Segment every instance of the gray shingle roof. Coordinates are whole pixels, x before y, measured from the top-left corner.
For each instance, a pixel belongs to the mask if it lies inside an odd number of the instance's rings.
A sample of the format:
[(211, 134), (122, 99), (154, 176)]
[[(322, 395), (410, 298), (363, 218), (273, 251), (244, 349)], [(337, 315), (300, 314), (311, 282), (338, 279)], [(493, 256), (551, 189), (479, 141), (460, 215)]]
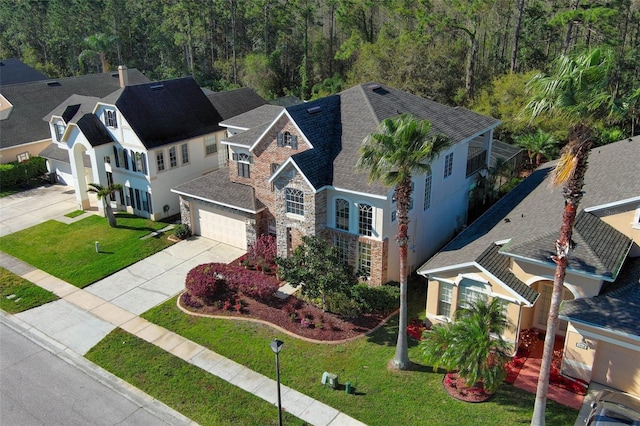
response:
[[(41, 157), (58, 161), (69, 164), (69, 151), (65, 149), (59, 148), (55, 143), (51, 143), (43, 150), (39, 154)], [(83, 163), (85, 167), (90, 168), (91, 166), (91, 161), (85, 150), (83, 154)]]
[(29, 66), (18, 59), (14, 58), (0, 59), (0, 86), (12, 85), (44, 80), (48, 80), (49, 77), (37, 70)]
[[(617, 275), (632, 243), (632, 240), (593, 214), (583, 211), (577, 214), (572, 233), (573, 249), (570, 254), (568, 262), (568, 270), (580, 271), (599, 276), (614, 279)], [(548, 264), (553, 268), (554, 262), (550, 259), (555, 253), (555, 242), (559, 236), (558, 232), (552, 231), (545, 234), (529, 239), (508, 244), (502, 249), (502, 253), (523, 257)]]
[[(42, 119), (47, 122), (49, 122), (52, 116), (61, 116), (66, 123), (76, 123), (85, 113), (92, 113), (96, 105), (96, 103), (100, 101), (100, 98), (91, 96), (76, 95), (74, 94), (65, 100)], [(73, 107), (77, 105), (77, 109)]]
[(267, 122), (262, 124), (258, 126), (253, 127), (250, 129), (231, 136), (232, 137), (225, 138), (224, 141), (235, 145), (240, 145), (249, 148), (253, 145), (262, 134), (270, 128), (272, 124), (271, 122)]
[[(552, 190), (548, 187), (547, 174), (556, 163), (552, 162), (544, 165), (493, 206), (420, 268), (421, 272), (448, 267), (467, 262), (478, 257), (490, 243), (513, 238), (512, 244), (518, 244), (522, 241), (542, 236), (560, 228), (564, 203), (560, 189)], [(585, 177), (584, 196), (580, 205), (581, 209), (603, 205), (640, 196), (640, 179), (637, 179), (637, 166), (640, 155), (640, 135), (636, 137), (593, 149), (589, 158), (589, 165)]]
[(500, 253), (501, 246), (493, 243), (476, 259), (477, 263), (526, 300), (531, 304), (534, 304), (540, 294), (518, 279), (510, 270), (510, 258)]
[(220, 92), (210, 93), (206, 95), (214, 107), (219, 113), (223, 120), (227, 119), (246, 112), (266, 104), (266, 101), (252, 89), (248, 88), (240, 88), (238, 89)]
[(628, 259), (619, 276), (616, 283), (619, 287), (615, 291), (611, 291), (592, 298), (584, 298), (563, 302), (560, 311), (560, 316), (565, 319), (620, 333), (636, 336), (640, 336), (640, 323), (637, 318), (640, 311), (640, 257)]
[(253, 187), (239, 183), (231, 182), (229, 176), (229, 172), (227, 168), (223, 168), (173, 188), (174, 192), (196, 197), (204, 200), (254, 213), (265, 207), (256, 199)]
[[(102, 97), (106, 96), (119, 88), (119, 78), (117, 73), (106, 73), (47, 80), (1, 87), (0, 91), (14, 107), (8, 119), (0, 121), (1, 147), (5, 148), (50, 138), (51, 136), (49, 126), (41, 119), (74, 94), (87, 96)], [(129, 84), (136, 84), (149, 82), (148, 78), (134, 68), (128, 70)]]
[(248, 129), (267, 123), (271, 123), (283, 111), (284, 107), (267, 104), (247, 112), (225, 120), (220, 123), (221, 125), (226, 126)]
[(125, 87), (115, 104), (146, 148), (151, 149), (164, 145), (214, 132), (221, 129), (218, 123), (223, 120), (220, 115), (209, 101), (192, 77), (187, 77)]

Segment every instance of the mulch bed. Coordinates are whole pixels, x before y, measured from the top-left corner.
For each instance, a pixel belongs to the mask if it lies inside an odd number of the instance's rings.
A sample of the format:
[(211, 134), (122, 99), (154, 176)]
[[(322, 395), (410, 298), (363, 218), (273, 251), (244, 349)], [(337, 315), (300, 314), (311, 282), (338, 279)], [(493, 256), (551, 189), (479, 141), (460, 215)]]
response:
[(189, 311), (200, 314), (221, 316), (250, 318), (262, 320), (278, 326), (290, 332), (303, 337), (320, 341), (337, 341), (356, 337), (368, 332), (381, 323), (384, 318), (382, 314), (368, 314), (349, 319), (343, 318), (306, 303), (291, 295), (286, 299), (272, 299), (268, 304), (240, 295), (239, 300), (241, 304), (240, 313), (237, 309), (237, 299), (231, 304), (219, 306), (204, 306), (200, 308), (189, 307), (180, 301), (180, 306)]
[(449, 395), (459, 400), (476, 403), (488, 401), (494, 394), (487, 392), (482, 386), (472, 387), (467, 386), (464, 379), (460, 378), (456, 372), (446, 373), (443, 379), (443, 386)]

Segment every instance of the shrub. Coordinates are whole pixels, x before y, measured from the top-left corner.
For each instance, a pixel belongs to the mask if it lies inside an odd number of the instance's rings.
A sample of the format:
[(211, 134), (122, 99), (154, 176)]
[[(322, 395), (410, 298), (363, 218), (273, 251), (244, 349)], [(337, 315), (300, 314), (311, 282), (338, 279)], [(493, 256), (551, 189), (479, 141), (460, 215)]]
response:
[(6, 164), (0, 165), (0, 186), (5, 187), (10, 187), (25, 183), (30, 179), (39, 177), (43, 175), (47, 172), (46, 165), (46, 160), (42, 157), (32, 157), (27, 162), (19, 163), (16, 161)]
[(188, 226), (189, 225), (183, 224), (178, 224), (174, 229), (174, 235), (178, 238), (182, 240), (187, 238), (191, 236), (191, 231)]
[(246, 258), (249, 262), (249, 264), (254, 265), (260, 269), (273, 269), (277, 252), (276, 238), (270, 235), (261, 235), (248, 249)]
[(359, 303), (348, 295), (340, 292), (327, 294), (327, 310), (337, 315), (347, 318), (351, 318), (356, 317), (361, 314), (361, 309)]
[(224, 277), (223, 273), (226, 265), (213, 263), (207, 264), (199, 265), (189, 271), (186, 278), (185, 285), (187, 292), (191, 298), (195, 298), (207, 304), (215, 300), (227, 290), (227, 286)]
[(399, 303), (399, 288), (391, 285), (385, 285), (377, 287), (370, 287), (367, 285), (362, 283), (352, 287), (351, 294), (353, 299), (358, 305), (363, 313), (381, 312), (384, 313), (389, 312), (396, 309)]

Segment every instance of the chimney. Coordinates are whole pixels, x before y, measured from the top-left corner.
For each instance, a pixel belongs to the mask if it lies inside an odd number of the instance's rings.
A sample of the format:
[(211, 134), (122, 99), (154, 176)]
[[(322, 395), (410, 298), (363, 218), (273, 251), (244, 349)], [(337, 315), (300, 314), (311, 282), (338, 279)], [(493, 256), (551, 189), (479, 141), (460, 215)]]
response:
[(118, 66), (119, 81), (120, 87), (123, 88), (129, 84), (128, 79), (128, 74), (127, 67), (123, 65)]

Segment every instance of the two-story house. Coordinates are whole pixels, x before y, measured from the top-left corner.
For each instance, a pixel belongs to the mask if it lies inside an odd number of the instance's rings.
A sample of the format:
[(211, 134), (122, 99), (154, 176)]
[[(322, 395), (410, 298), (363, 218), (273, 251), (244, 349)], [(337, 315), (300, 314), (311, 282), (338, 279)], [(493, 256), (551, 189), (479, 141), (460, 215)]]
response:
[[(455, 235), (465, 225), (469, 190), (474, 181), (476, 171), (487, 164), (490, 155), (493, 129), (500, 121), (460, 108), (453, 108), (376, 83), (354, 86), (338, 94), (299, 105), (287, 106), (265, 105), (221, 122), (230, 135), (221, 141), (228, 155), (229, 166), (172, 189), (181, 197), (183, 223), (188, 223), (195, 233), (245, 249), (261, 234), (271, 234), (277, 237), (278, 255), (283, 256), (291, 252), (305, 235), (321, 235), (333, 242), (347, 262), (375, 285), (399, 279), (398, 248), (394, 240), (397, 229), (393, 189), (376, 182), (368, 182), (368, 172), (355, 169), (363, 140), (377, 129), (382, 120), (405, 112), (432, 122), (432, 131), (449, 135), (452, 145), (432, 164), (430, 175), (414, 176), (413, 205), (410, 214), (410, 235), (409, 266), (418, 265)], [(472, 140), (480, 141), (482, 150), (470, 152), (469, 145)]]
[[(640, 395), (640, 322), (638, 318), (640, 291), (640, 183), (637, 176), (640, 153), (640, 136), (593, 149), (590, 154), (579, 212), (575, 222), (565, 281), (558, 334), (565, 337), (562, 373), (588, 381), (592, 380), (615, 388)], [(561, 189), (551, 190), (549, 186), (549, 174), (555, 163), (542, 166), (467, 228), (418, 270), (428, 281), (426, 310), (428, 319), (433, 323), (452, 321), (457, 308), (480, 298), (498, 298), (502, 300), (512, 326), (504, 336), (517, 347), (519, 331), (530, 328), (546, 329), (556, 264), (550, 259), (555, 253), (555, 242), (559, 235), (564, 204)]]
[[(226, 165), (226, 152), (220, 149), (220, 141), (226, 133), (219, 123), (224, 118), (192, 78), (188, 77), (124, 87), (103, 98), (73, 95), (44, 118), (49, 122), (52, 137), (57, 147), (68, 152), (72, 182), (80, 208), (88, 209), (91, 202), (87, 193), (88, 183), (99, 183), (104, 186), (116, 183), (123, 185), (123, 190), (111, 197), (112, 207), (156, 220), (179, 213), (178, 197), (170, 191), (171, 187), (191, 180)], [(244, 89), (224, 95), (227, 103), (234, 103), (230, 110), (237, 111), (236, 102), (249, 110), (263, 104), (264, 100), (251, 92), (251, 97)]]

